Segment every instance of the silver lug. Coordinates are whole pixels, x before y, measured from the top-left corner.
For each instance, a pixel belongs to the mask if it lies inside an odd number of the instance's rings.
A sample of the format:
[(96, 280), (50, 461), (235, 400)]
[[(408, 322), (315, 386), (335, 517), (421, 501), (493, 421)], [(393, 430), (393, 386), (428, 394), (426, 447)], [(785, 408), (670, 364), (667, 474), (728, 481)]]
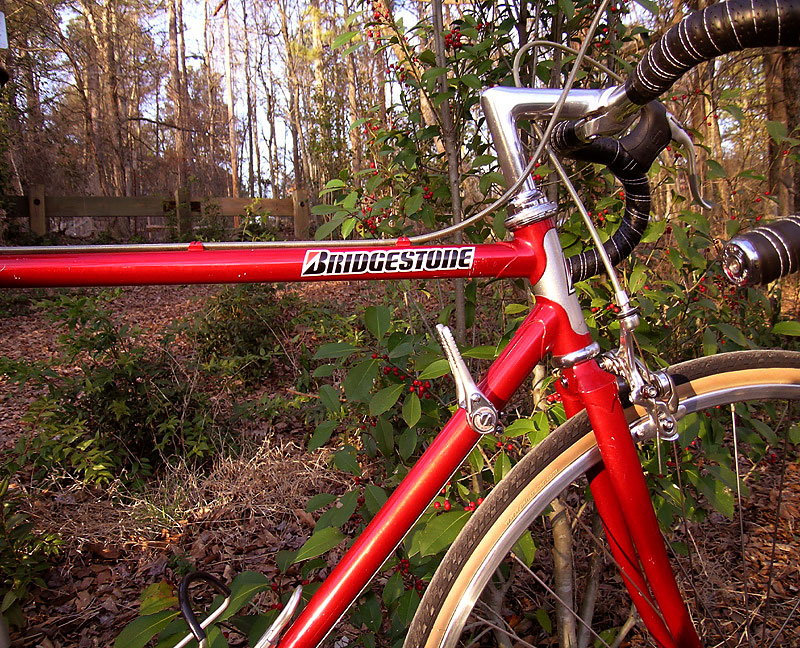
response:
[(513, 209), (509, 210), (509, 214), (505, 220), (505, 227), (511, 231), (515, 231), (525, 226), (554, 216), (558, 210), (558, 205), (548, 199), (546, 195), (538, 189), (534, 189), (520, 195), (513, 201), (512, 205)]
[(272, 646), (276, 646), (284, 629), (291, 619), (299, 604), (302, 594), (302, 586), (298, 586), (292, 595), (287, 604), (272, 624), (262, 636), (256, 644), (254, 648), (268, 648)]
[(436, 328), (439, 335), (441, 345), (449, 364), (456, 386), (456, 395), (459, 406), (465, 410), (467, 415), (467, 421), (471, 429), (480, 434), (486, 434), (496, 432), (499, 424), (499, 416), (496, 408), (478, 388), (471, 375), (459, 351), (450, 329), (444, 325), (438, 324)]

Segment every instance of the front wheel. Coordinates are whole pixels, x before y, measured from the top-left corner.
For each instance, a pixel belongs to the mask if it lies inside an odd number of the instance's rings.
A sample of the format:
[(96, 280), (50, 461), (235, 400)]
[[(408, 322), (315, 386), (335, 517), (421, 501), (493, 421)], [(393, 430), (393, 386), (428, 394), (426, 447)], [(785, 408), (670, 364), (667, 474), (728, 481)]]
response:
[[(705, 646), (800, 646), (800, 570), (797, 565), (797, 526), (800, 515), (800, 470), (797, 463), (799, 435), (795, 424), (800, 414), (800, 353), (777, 351), (746, 351), (693, 360), (670, 368), (686, 413), (680, 423), (680, 440), (674, 444), (645, 444), (640, 452), (678, 583)], [(405, 647), (501, 646), (505, 648), (550, 645), (567, 646), (619, 645), (624, 638), (633, 646), (653, 645), (633, 611), (604, 539), (599, 518), (594, 514), (585, 474), (601, 465), (601, 458), (585, 412), (566, 422), (520, 461), (477, 510), (446, 555), (428, 587), (409, 630)]]

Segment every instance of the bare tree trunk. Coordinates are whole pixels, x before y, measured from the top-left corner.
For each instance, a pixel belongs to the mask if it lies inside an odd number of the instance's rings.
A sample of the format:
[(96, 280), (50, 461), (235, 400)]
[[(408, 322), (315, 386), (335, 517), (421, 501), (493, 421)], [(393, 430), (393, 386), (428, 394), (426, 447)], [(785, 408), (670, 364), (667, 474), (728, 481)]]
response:
[(184, 142), (184, 159), (183, 163), (186, 171), (188, 183), (188, 167), (190, 160), (194, 166), (195, 157), (193, 148), (192, 127), (195, 124), (189, 124), (190, 106), (189, 85), (186, 64), (186, 56), (185, 37), (184, 33), (185, 27), (183, 19), (183, 0), (177, 0), (177, 10), (176, 23), (177, 29), (181, 84), (181, 128), (185, 129), (183, 134)]
[(604, 565), (604, 554), (602, 544), (604, 533), (602, 519), (595, 508), (592, 517), (592, 539), (596, 539), (598, 543), (594, 546), (589, 569), (583, 589), (579, 616), (582, 622), (577, 627), (577, 639), (579, 648), (587, 648), (592, 645), (594, 638), (590, 630), (597, 600), (602, 572)]
[(247, 118), (248, 156), (248, 196), (253, 197), (254, 193), (255, 180), (254, 169), (254, 124), (255, 114), (252, 87), (250, 60), (250, 41), (248, 25), (248, 17), (247, 10), (248, 0), (242, 0), (244, 49), (245, 59), (244, 65), (245, 69), (246, 99)]
[(267, 70), (269, 70), (268, 81), (262, 70), (261, 78), (266, 96), (266, 105), (267, 119), (269, 127), (269, 135), (267, 140), (268, 156), (271, 190), (271, 195), (275, 198), (279, 197), (279, 160), (277, 147), (275, 126), (276, 122), (276, 102), (274, 90), (274, 78), (272, 74), (272, 59), (270, 43), (269, 44), (270, 35), (267, 36), (268, 41), (266, 49), (267, 55)]
[(116, 56), (116, 45), (118, 26), (116, 0), (109, 0), (105, 6), (104, 21), (104, 36), (103, 40), (104, 52), (106, 100), (106, 109), (111, 114), (110, 134), (112, 141), (112, 167), (115, 193), (122, 196), (125, 192), (126, 185), (124, 160), (122, 156), (124, 152), (120, 108), (118, 74)]
[[(350, 119), (351, 123), (357, 119), (359, 114), (358, 108), (357, 85), (357, 80), (355, 60), (355, 54), (352, 52), (346, 55), (346, 69), (347, 101), (350, 114)], [(353, 127), (349, 133), (349, 138), (351, 153), (351, 176), (354, 180), (358, 171), (362, 168), (361, 151), (361, 143), (359, 129)], [(349, 0), (344, 0), (344, 12), (346, 16), (350, 14)]]
[[(238, 149), (237, 144), (233, 92), (233, 82), (232, 77), (233, 73), (230, 26), (229, 15), (229, 4), (226, 2), (224, 13), (225, 49), (226, 83), (226, 100), (228, 108), (228, 125), (231, 172), (231, 194), (234, 198), (239, 196)], [(238, 216), (235, 220), (235, 227), (239, 227)]]
[(286, 69), (288, 85), (290, 128), (292, 143), (292, 163), (293, 161), (295, 191), (299, 192), (305, 188), (304, 162), (300, 146), (301, 121), (299, 107), (299, 84), (297, 79), (293, 49), (293, 41), (290, 37), (288, 29), (287, 7), (284, 2), (278, 1), (276, 5), (280, 13), (281, 31), (286, 49)]
[[(788, 120), (786, 100), (783, 81), (785, 75), (783, 68), (784, 58), (778, 50), (770, 50), (763, 53), (764, 75), (764, 87), (768, 120), (777, 121), (783, 124), (787, 124)], [(789, 213), (789, 188), (791, 184), (791, 177), (788, 172), (786, 161), (782, 153), (784, 146), (776, 142), (769, 136), (768, 141), (768, 189), (778, 200), (776, 216), (783, 216)]]
[(556, 602), (557, 632), (560, 648), (573, 648), (577, 646), (576, 619), (572, 612), (574, 608), (574, 570), (573, 565), (571, 525), (567, 515), (567, 511), (560, 499), (556, 498), (552, 503), (552, 511), (550, 518), (552, 524), (553, 550), (554, 590), (562, 602)]
[(44, 118), (41, 107), (41, 101), (38, 83), (34, 73), (35, 64), (29, 52), (29, 44), (27, 36), (22, 36), (22, 46), (19, 56), (21, 62), (19, 79), (25, 98), (25, 110), (21, 112), (25, 119), (25, 128), (17, 121), (19, 138), (21, 145), (20, 150), (27, 152), (21, 159), (25, 179), (27, 184), (45, 184), (51, 170), (45, 158), (46, 152), (43, 146), (44, 130)]
[[(204, 70), (206, 81), (206, 98), (209, 109), (209, 117), (207, 125), (206, 123), (207, 133), (206, 141), (209, 153), (212, 164), (211, 168), (216, 169), (216, 162), (218, 154), (216, 134), (216, 126), (214, 106), (215, 106), (213, 88), (214, 82), (211, 63), (213, 59), (212, 44), (209, 31), (209, 9), (208, 0), (204, 0), (204, 19), (203, 36), (205, 53)], [(217, 179), (215, 173), (213, 177), (209, 177), (209, 184), (214, 187)]]
[[(449, 101), (443, 101), (439, 110), (442, 128), (442, 137), (447, 159), (449, 185), (454, 224), (460, 223), (462, 219), (462, 212), (460, 186), (460, 163), (457, 139), (457, 128), (454, 122)], [(466, 319), (464, 279), (454, 279), (455, 297), (456, 339), (461, 345), (466, 341)], [(438, 67), (445, 68), (445, 63), (442, 8), (442, 0), (433, 0), (434, 39), (436, 62)], [(438, 78), (439, 91), (444, 93), (447, 89), (447, 78), (445, 73)], [(455, 243), (459, 245), (462, 241), (462, 235), (460, 231), (455, 236)]]
[(91, 130), (89, 140), (91, 155), (93, 162), (94, 177), (90, 176), (89, 183), (89, 192), (96, 194), (108, 194), (105, 172), (106, 165), (103, 142), (101, 136), (102, 128), (101, 109), (98, 102), (102, 95), (100, 81), (100, 68), (97, 62), (99, 58), (99, 33), (93, 11), (93, 6), (86, 0), (82, 0), (82, 7), (87, 29), (92, 38), (87, 41), (88, 54), (87, 59), (86, 77), (87, 97), (89, 109), (88, 113), (87, 126)]
[[(800, 126), (800, 52), (796, 49), (787, 48), (783, 53), (784, 61), (783, 69), (784, 75), (784, 91), (786, 99), (786, 109), (788, 121), (787, 126), (790, 133)], [(800, 213), (800, 163), (791, 162), (792, 191), (793, 195), (789, 200), (789, 210), (793, 213)]]
[(171, 76), (168, 90), (173, 108), (173, 117), (175, 124), (174, 135), (178, 177), (177, 188), (182, 189), (186, 187), (187, 179), (187, 168), (184, 142), (183, 119), (183, 96), (180, 63), (180, 56), (178, 44), (177, 11), (175, 0), (168, 0), (167, 5), (169, 44), (169, 56)]

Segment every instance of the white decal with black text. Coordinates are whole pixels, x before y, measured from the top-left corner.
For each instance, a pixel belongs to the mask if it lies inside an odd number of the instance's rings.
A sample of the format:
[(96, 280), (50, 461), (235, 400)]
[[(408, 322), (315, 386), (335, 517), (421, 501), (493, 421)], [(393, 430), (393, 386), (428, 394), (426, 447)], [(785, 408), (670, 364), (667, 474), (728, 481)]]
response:
[(324, 249), (308, 250), (303, 263), (301, 277), (318, 276), (422, 272), (426, 271), (461, 270), (472, 268), (475, 252), (475, 247), (439, 247), (435, 248), (416, 248), (361, 251), (337, 251)]

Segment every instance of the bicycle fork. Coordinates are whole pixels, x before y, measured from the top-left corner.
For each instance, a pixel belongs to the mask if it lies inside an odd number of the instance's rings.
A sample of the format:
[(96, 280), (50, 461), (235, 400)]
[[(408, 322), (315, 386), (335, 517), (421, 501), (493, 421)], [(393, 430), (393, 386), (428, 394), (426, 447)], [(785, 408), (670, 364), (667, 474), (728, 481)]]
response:
[(589, 476), (591, 490), (613, 554), (635, 606), (657, 643), (664, 648), (701, 648), (701, 643), (676, 583), (652, 504), (636, 448), (620, 401), (615, 377), (601, 369), (593, 359), (563, 369), (563, 381), (556, 383), (568, 416), (572, 416), (586, 408), (603, 460), (604, 468)]

